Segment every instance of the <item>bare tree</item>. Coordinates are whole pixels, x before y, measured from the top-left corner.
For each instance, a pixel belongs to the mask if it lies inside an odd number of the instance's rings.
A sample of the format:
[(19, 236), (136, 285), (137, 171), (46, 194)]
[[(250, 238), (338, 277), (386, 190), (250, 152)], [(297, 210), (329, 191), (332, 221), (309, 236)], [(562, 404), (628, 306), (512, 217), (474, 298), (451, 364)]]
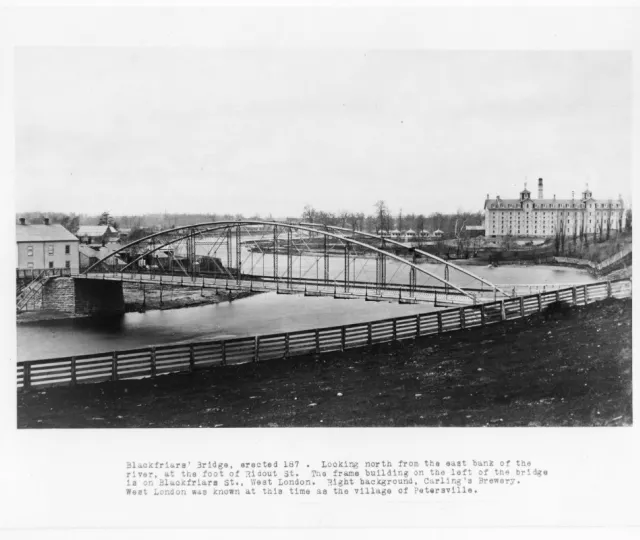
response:
[(307, 222), (312, 223), (314, 223), (316, 216), (317, 213), (315, 209), (311, 205), (307, 204), (304, 208), (302, 215), (302, 219)]
[(378, 219), (376, 227), (376, 233), (382, 233), (386, 225), (386, 229), (388, 232), (388, 217), (389, 211), (386, 202), (382, 200), (378, 200), (374, 205)]

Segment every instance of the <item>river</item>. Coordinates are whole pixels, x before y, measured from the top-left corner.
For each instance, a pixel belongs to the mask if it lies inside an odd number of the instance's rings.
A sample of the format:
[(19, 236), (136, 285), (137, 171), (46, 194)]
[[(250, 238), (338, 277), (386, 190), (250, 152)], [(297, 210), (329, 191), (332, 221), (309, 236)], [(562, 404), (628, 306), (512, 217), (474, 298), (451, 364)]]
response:
[[(135, 348), (147, 346), (264, 334), (354, 323), (431, 311), (433, 307), (426, 304), (406, 305), (315, 297), (266, 293), (228, 303), (142, 313), (128, 313), (110, 320), (82, 319), (55, 320), (17, 325), (18, 360), (29, 360)], [(468, 266), (467, 269), (496, 284), (528, 284), (587, 283), (594, 280), (585, 270), (549, 266), (504, 266), (496, 268)], [(469, 279), (460, 273), (460, 281), (452, 277), (454, 282), (469, 286)], [(433, 270), (436, 266), (426, 264), (424, 268)]]

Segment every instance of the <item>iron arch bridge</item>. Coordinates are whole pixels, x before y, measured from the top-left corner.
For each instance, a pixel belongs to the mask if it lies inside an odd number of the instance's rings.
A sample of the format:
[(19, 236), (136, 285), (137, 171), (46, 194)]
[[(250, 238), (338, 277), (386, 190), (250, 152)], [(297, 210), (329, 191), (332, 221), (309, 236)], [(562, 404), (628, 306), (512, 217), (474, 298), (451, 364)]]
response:
[(230, 291), (275, 291), (281, 294), (303, 294), (309, 296), (330, 296), (334, 298), (409, 303), (425, 302), (439, 305), (470, 304), (502, 298), (510, 295), (488, 281), (463, 268), (420, 249), (410, 248), (398, 242), (359, 231), (315, 224), (249, 220), (218, 221), (178, 227), (155, 233), (128, 243), (85, 269), (79, 276), (88, 279), (103, 279), (174, 286), (190, 286)]

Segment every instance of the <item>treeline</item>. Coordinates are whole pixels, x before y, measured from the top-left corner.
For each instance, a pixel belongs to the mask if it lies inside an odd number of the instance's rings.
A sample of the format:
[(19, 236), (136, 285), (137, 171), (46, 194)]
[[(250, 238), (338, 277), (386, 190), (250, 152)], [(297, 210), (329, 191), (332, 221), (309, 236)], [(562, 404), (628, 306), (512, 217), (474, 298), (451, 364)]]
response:
[(410, 229), (416, 232), (425, 231), (432, 233), (437, 230), (443, 231), (446, 236), (455, 236), (461, 230), (464, 225), (484, 225), (484, 216), (482, 212), (471, 212), (459, 210), (454, 213), (447, 213), (435, 212), (428, 214), (403, 213), (402, 209), (392, 213), (385, 201), (378, 201), (374, 206), (374, 211), (369, 214), (342, 211), (334, 213), (316, 209), (308, 204), (301, 215), (303, 221), (354, 229), (378, 234), (382, 232), (389, 232), (393, 230), (406, 231)]
[(16, 217), (25, 217), (29, 223), (43, 223), (46, 216), (53, 223), (60, 223), (75, 234), (80, 225), (90, 225), (109, 224), (119, 229), (130, 229), (134, 236), (140, 231), (159, 230), (207, 222), (248, 219), (289, 222), (304, 222), (336, 226), (375, 233), (388, 232), (393, 230), (406, 231), (410, 229), (416, 232), (425, 231), (432, 233), (437, 230), (443, 231), (446, 236), (453, 236), (460, 232), (464, 225), (482, 225), (484, 221), (483, 212), (467, 212), (460, 210), (454, 213), (446, 213), (436, 212), (428, 214), (403, 213), (402, 208), (393, 213), (384, 201), (378, 201), (370, 214), (352, 212), (345, 210), (337, 212), (329, 212), (307, 205), (300, 216), (274, 217), (270, 214), (263, 216), (259, 214), (248, 215), (221, 213), (156, 213), (140, 215), (111, 215), (107, 212), (96, 215), (50, 212), (45, 214), (33, 212), (23, 213)]
[(55, 223), (63, 225), (66, 229), (75, 234), (81, 224), (84, 224), (88, 216), (81, 214), (53, 212), (44, 213), (40, 212), (23, 212), (18, 215), (17, 218), (25, 218), (27, 223), (32, 224), (44, 224), (45, 217), (49, 219), (50, 223)]

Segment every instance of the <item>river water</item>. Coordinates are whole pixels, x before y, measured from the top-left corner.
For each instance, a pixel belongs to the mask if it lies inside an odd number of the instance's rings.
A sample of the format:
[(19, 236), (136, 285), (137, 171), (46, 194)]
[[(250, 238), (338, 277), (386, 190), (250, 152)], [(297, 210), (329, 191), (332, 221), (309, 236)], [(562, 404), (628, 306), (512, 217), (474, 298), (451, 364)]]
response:
[[(29, 360), (134, 348), (156, 345), (274, 333), (353, 323), (433, 311), (433, 307), (427, 304), (407, 305), (327, 298), (267, 293), (226, 303), (171, 310), (130, 313), (108, 320), (86, 319), (58, 320), (17, 325), (18, 360)], [(548, 266), (504, 266), (496, 268), (469, 266), (468, 270), (496, 284), (567, 284), (592, 282), (593, 278), (584, 270)], [(454, 282), (470, 286), (468, 277), (460, 275), (460, 281), (452, 277)], [(426, 264), (425, 268), (434, 270), (435, 266)]]

